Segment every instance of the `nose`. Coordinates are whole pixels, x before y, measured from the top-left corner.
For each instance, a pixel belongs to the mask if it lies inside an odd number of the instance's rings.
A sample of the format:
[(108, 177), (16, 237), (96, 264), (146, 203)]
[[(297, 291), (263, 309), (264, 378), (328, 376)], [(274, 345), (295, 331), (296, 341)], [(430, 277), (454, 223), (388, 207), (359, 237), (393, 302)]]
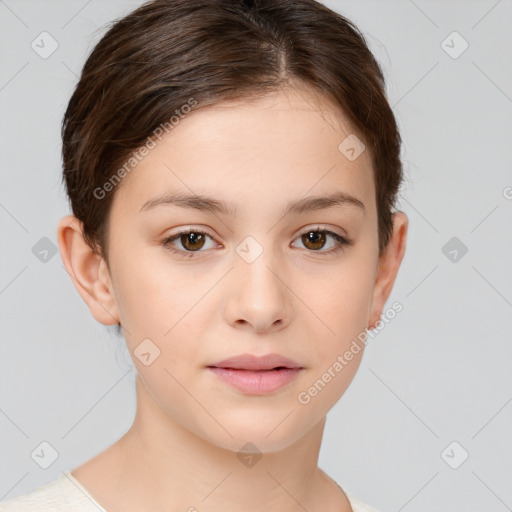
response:
[(228, 297), (224, 312), (227, 322), (234, 327), (248, 329), (258, 333), (281, 330), (290, 323), (292, 314), (291, 298), (293, 295), (286, 283), (282, 262), (269, 250), (264, 250), (254, 261), (237, 255), (235, 259), (234, 267), (230, 274)]

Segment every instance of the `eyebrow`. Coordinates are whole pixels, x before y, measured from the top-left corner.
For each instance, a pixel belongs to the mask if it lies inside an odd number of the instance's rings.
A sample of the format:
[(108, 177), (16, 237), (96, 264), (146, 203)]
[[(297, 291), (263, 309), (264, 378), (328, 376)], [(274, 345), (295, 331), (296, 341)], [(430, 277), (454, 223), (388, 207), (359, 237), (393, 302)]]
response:
[[(140, 212), (149, 210), (160, 205), (175, 206), (214, 213), (219, 213), (232, 216), (236, 216), (237, 212), (237, 205), (231, 202), (222, 201), (203, 195), (192, 195), (181, 193), (167, 193), (149, 200), (141, 207)], [(342, 192), (337, 192), (326, 196), (317, 196), (307, 197), (290, 202), (284, 209), (283, 216), (291, 214), (300, 214), (316, 210), (320, 210), (330, 208), (337, 206), (350, 205), (365, 210), (364, 202), (349, 194)]]

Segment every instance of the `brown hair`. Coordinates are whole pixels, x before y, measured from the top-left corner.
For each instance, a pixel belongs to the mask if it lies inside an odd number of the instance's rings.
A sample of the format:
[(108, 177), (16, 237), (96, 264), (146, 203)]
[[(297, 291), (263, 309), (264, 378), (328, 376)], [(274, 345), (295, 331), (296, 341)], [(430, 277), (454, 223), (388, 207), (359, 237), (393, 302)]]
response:
[(346, 18), (314, 0), (153, 0), (113, 23), (88, 57), (62, 121), (62, 137), (63, 177), (73, 213), (83, 224), (84, 238), (94, 252), (104, 258), (108, 266), (108, 221), (115, 185), (111, 179), (127, 174), (126, 161), (154, 136), (160, 126), (169, 127), (171, 117), (180, 117), (186, 106), (197, 105), (201, 108), (228, 100), (247, 99), (275, 91), (292, 83), (301, 83), (327, 97), (343, 111), (354, 128), (361, 134), (372, 157), (378, 217), (379, 255), (388, 244), (392, 230), (392, 209), (403, 177), (400, 156), (401, 141), (395, 118), (386, 98), (384, 77), (361, 32)]

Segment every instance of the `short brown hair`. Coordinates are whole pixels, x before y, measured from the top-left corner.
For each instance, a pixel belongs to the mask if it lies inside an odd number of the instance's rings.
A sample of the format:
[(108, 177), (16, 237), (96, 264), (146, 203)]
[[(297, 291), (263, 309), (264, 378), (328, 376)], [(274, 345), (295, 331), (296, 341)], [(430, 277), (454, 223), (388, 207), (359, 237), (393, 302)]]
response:
[(294, 82), (299, 82), (327, 97), (342, 109), (371, 152), (378, 218), (379, 252), (388, 245), (392, 229), (392, 210), (402, 178), (400, 151), (401, 141), (396, 121), (386, 96), (384, 77), (361, 32), (346, 18), (314, 0), (155, 0), (144, 4), (128, 15), (114, 22), (92, 51), (83, 68), (81, 76), (67, 107), (62, 124), (63, 177), (74, 216), (82, 221), (85, 239), (90, 247), (108, 263), (108, 222), (113, 192), (98, 198), (98, 193), (137, 149), (192, 98), (200, 108), (223, 101), (262, 96)]

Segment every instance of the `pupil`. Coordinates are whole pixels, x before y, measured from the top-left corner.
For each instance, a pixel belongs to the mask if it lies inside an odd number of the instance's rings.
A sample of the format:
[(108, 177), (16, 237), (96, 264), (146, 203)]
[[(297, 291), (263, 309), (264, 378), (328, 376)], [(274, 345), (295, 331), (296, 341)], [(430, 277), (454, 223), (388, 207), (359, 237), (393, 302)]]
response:
[(314, 247), (311, 248), (313, 249), (318, 249), (322, 247), (325, 241), (325, 234), (317, 231), (313, 231), (306, 234), (305, 236), (307, 244), (311, 244), (312, 243)]
[[(202, 244), (199, 245), (199, 248), (196, 244), (202, 240), (203, 236), (203, 235), (199, 233), (190, 233), (186, 235), (185, 234), (186, 243), (184, 243), (184, 246), (188, 249), (197, 249), (202, 247)], [(189, 246), (192, 245), (192, 247)]]

